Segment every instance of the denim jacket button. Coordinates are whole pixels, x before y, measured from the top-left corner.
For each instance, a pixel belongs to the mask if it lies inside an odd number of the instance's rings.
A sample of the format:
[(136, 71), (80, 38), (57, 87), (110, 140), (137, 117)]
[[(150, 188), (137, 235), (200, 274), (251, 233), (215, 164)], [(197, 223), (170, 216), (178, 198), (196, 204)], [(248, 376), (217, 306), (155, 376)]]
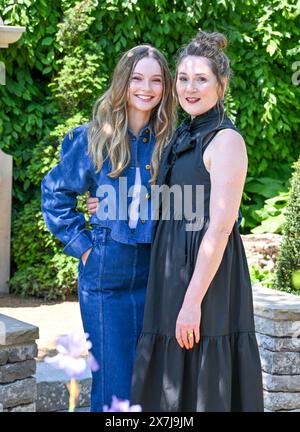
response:
[(151, 169), (151, 165), (148, 164), (145, 166), (146, 170), (150, 170)]
[(141, 223), (144, 224), (145, 222), (145, 220), (141, 220)]

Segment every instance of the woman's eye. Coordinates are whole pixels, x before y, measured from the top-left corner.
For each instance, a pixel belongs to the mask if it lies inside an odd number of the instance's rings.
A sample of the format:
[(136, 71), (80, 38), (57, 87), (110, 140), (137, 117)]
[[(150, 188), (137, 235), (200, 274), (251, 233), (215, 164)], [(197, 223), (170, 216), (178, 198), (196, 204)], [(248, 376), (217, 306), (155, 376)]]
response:
[(140, 77), (134, 76), (133, 75), (132, 80), (140, 80)]
[(183, 77), (181, 77), (180, 76), (179, 81), (187, 81), (187, 79)]
[(155, 79), (152, 81), (159, 83), (163, 82), (159, 79)]

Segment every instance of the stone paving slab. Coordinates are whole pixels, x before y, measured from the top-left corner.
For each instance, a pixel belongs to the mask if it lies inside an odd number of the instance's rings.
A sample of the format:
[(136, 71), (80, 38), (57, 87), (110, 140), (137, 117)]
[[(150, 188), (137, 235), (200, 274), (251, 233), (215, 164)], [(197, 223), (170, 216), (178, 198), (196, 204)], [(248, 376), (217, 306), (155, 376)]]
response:
[(273, 352), (300, 352), (300, 338), (294, 337), (286, 338), (268, 336), (268, 335), (261, 334), (257, 332), (256, 335), (258, 346)]
[(34, 403), (22, 405), (15, 407), (2, 410), (5, 412), (36, 412), (36, 406), (35, 401)]
[(259, 316), (265, 318), (276, 320), (300, 321), (300, 296), (291, 294), (284, 292), (263, 287), (256, 284), (253, 287), (254, 313)]
[(285, 410), (294, 411), (298, 411), (300, 408), (300, 392), (290, 392), (292, 393), (284, 392), (274, 392), (264, 391), (264, 404), (265, 408), (274, 411)]
[(289, 375), (291, 376), (281, 375), (269, 374), (263, 371), (262, 370), (263, 384), (263, 388), (268, 391), (279, 392), (300, 392), (300, 375)]
[(35, 401), (37, 388), (35, 379), (32, 377), (21, 380), (18, 380), (12, 383), (0, 385), (0, 404), (2, 404), (4, 409), (14, 407), (18, 405), (27, 404), (33, 403)]
[(266, 372), (271, 374), (282, 375), (299, 375), (300, 367), (300, 357), (299, 353), (295, 352), (275, 352), (269, 351), (259, 347), (260, 358), (261, 360), (262, 370)]
[(33, 358), (29, 360), (26, 360), (22, 362), (10, 363), (5, 364), (7, 365), (0, 366), (0, 384), (13, 382), (17, 380), (21, 380), (35, 374), (36, 370), (36, 362)]
[(281, 338), (285, 337), (290, 338), (300, 338), (300, 321), (280, 320), (275, 320), (262, 317), (257, 315), (254, 317), (255, 321), (255, 328), (256, 332), (264, 335), (277, 337)]
[(35, 326), (27, 323), (20, 320), (15, 319), (10, 316), (4, 315), (0, 312), (0, 345), (10, 345), (22, 343), (32, 341), (39, 338), (39, 329)]

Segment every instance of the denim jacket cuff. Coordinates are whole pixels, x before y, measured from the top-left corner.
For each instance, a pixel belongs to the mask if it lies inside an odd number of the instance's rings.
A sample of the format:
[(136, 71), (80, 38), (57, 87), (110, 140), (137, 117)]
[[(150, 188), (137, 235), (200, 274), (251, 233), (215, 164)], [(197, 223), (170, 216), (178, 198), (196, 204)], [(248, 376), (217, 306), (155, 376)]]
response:
[(84, 230), (80, 232), (64, 247), (63, 252), (64, 254), (72, 256), (76, 258), (80, 259), (83, 253), (93, 246), (90, 230), (84, 229)]

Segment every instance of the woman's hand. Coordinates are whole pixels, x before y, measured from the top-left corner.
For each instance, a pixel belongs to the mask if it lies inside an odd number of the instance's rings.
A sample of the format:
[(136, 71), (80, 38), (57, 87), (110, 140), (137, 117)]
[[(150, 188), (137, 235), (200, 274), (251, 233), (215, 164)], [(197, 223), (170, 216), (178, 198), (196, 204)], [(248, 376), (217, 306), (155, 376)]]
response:
[(185, 300), (182, 306), (177, 319), (176, 326), (176, 338), (181, 348), (192, 349), (195, 343), (199, 343), (200, 339), (200, 332), (201, 310), (201, 304)]
[(98, 201), (99, 202), (97, 197), (89, 197), (86, 201), (86, 202), (88, 209), (88, 214), (91, 215), (95, 214), (97, 210), (98, 205)]
[(85, 265), (89, 255), (92, 249), (93, 248), (89, 248), (83, 255), (82, 253), (81, 259), (83, 263), (83, 265)]

